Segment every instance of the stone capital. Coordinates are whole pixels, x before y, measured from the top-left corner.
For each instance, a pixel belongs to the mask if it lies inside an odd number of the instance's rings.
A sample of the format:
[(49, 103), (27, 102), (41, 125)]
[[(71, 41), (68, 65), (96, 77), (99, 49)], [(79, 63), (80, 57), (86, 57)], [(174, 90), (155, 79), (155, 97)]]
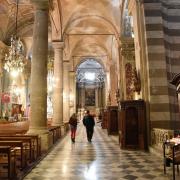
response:
[(54, 41), (53, 40), (52, 45), (55, 51), (55, 49), (63, 49), (64, 47), (64, 42), (60, 41)]
[(120, 40), (120, 51), (122, 56), (124, 56), (129, 60), (134, 60), (135, 56), (135, 50), (134, 43), (134, 39), (132, 38), (121, 37)]
[(47, 10), (49, 7), (49, 0), (31, 0), (32, 3), (36, 9), (45, 10)]

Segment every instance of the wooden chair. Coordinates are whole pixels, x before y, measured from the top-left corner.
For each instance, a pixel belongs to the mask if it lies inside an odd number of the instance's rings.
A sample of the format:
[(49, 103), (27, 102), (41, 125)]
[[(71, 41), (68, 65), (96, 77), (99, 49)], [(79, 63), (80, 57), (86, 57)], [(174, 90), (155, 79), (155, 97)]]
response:
[[(180, 144), (176, 144), (169, 141), (167, 141), (163, 143), (163, 149), (164, 165), (164, 174), (166, 174), (166, 168), (168, 165), (169, 167), (171, 163), (173, 167), (173, 180), (175, 180), (175, 167), (177, 164), (177, 171), (179, 175), (180, 156)], [(169, 152), (167, 154), (167, 150), (168, 148)]]

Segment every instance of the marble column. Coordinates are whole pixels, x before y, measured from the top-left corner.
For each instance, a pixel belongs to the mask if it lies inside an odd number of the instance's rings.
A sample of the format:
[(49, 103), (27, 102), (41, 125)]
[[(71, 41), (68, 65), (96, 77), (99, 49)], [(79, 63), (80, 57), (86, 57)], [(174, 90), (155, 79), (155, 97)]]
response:
[(61, 41), (57, 42), (53, 42), (54, 52), (54, 77), (55, 83), (54, 81), (53, 99), (53, 118), (52, 125), (55, 126), (57, 125), (62, 126), (63, 124), (63, 52), (64, 42), (60, 42)]
[(70, 101), (69, 103), (70, 98), (69, 85), (69, 68), (70, 66), (69, 61), (64, 61), (63, 64), (64, 71), (62, 72), (64, 72), (63, 75), (63, 122), (67, 122), (69, 121), (70, 111), (69, 113), (70, 107), (69, 109)]
[(76, 72), (73, 71), (69, 72), (70, 83), (69, 81), (70, 85), (70, 115), (76, 112), (76, 86), (75, 73)]
[(34, 15), (35, 15), (34, 27), (33, 32), (33, 42), (31, 72), (30, 97), (30, 103), (31, 107), (30, 114), (30, 128), (29, 133), (35, 133), (40, 135), (41, 139), (42, 151), (46, 151), (49, 147), (51, 145), (49, 141), (49, 132), (47, 129), (47, 69), (48, 47), (48, 15), (49, 1), (47, 0), (40, 1), (36, 0), (31, 0), (34, 6), (35, 11)]

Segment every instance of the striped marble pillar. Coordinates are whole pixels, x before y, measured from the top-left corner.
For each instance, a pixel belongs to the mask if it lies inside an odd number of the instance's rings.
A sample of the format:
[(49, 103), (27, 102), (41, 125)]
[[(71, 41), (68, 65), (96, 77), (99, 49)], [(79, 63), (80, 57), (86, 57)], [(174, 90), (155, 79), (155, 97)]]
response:
[[(176, 17), (172, 16), (176, 14), (177, 10), (172, 7), (173, 3), (169, 4), (165, 4), (160, 1), (155, 3), (150, 3), (145, 1), (144, 4), (145, 24), (146, 36), (147, 51), (149, 70), (150, 94), (150, 113), (151, 127), (157, 127), (171, 129), (175, 129), (180, 127), (179, 118), (179, 113), (177, 100), (176, 96), (175, 89), (169, 82), (171, 81), (173, 73), (175, 73), (176, 69), (180, 69), (180, 64), (173, 63), (173, 59), (175, 61), (173, 58), (173, 54), (176, 55), (176, 61), (177, 58), (176, 49), (180, 51), (180, 48), (178, 49), (174, 46), (176, 42), (172, 40), (176, 38), (176, 35), (180, 37), (180, 33), (174, 31), (177, 27), (177, 23), (180, 22), (180, 13)], [(174, 66), (174, 69), (171, 68)], [(166, 8), (170, 8), (169, 10)]]
[[(180, 70), (179, 61), (177, 64), (177, 59), (180, 54), (180, 50), (177, 39), (180, 35), (176, 30), (178, 26), (180, 17), (178, 2), (180, 6), (180, 2), (176, 0), (172, 2), (168, 0), (164, 1), (157, 0), (152, 2), (148, 0), (141, 1), (134, 1), (130, 0), (129, 4), (129, 8), (133, 16), (134, 29), (135, 37), (135, 42), (136, 60), (139, 60), (141, 70), (142, 68), (146, 69), (147, 78), (142, 87), (145, 86), (149, 88), (145, 95), (149, 97), (146, 100), (149, 105), (149, 109), (150, 128), (158, 128), (173, 129), (180, 128), (179, 112), (175, 89), (170, 83), (172, 76)], [(145, 55), (143, 58), (143, 52)]]

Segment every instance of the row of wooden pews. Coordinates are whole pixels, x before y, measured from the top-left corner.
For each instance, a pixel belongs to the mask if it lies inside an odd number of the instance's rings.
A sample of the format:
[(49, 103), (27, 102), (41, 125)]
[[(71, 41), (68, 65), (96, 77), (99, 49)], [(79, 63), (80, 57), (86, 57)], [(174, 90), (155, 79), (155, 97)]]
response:
[(27, 135), (23, 134), (15, 135), (8, 135), (2, 134), (4, 135), (0, 135), (0, 179), (4, 178), (11, 179), (16, 179), (18, 175), (19, 173), (20, 175), (20, 171), (23, 171), (29, 167), (33, 163), (37, 161), (41, 154), (41, 141), (39, 136), (37, 135)]
[[(26, 172), (30, 168), (36, 164), (36, 162), (40, 160), (40, 158), (44, 156), (41, 149), (41, 140), (39, 136), (40, 135), (30, 134), (21, 134), (9, 133), (9, 130), (8, 133), (10, 134), (5, 133), (1, 134), (0, 132), (0, 179), (13, 179), (11, 180), (20, 179), (18, 174), (22, 174), (21, 175)], [(48, 125), (48, 130), (52, 133), (53, 143), (54, 145), (62, 136), (61, 127), (59, 126), (54, 126)], [(64, 132), (68, 131), (69, 127), (68, 123), (64, 125)]]
[(13, 177), (16, 177), (16, 170), (15, 165), (16, 167), (15, 162), (16, 162), (15, 159), (15, 150), (9, 146), (0, 146), (0, 175), (1, 173), (0, 179), (6, 177), (9, 179), (13, 179)]

